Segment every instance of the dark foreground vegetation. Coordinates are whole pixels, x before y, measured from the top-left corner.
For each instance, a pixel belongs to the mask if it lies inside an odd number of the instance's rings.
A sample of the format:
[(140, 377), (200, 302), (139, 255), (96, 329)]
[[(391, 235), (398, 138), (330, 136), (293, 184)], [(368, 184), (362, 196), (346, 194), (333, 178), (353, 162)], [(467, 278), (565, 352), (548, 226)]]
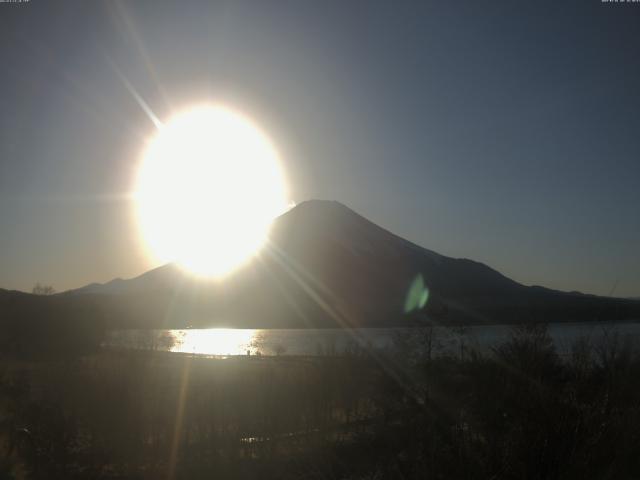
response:
[(341, 356), (313, 358), (260, 358), (210, 359), (157, 352), (106, 350), (63, 358), (29, 359), (9, 355), (2, 360), (0, 374), (0, 478), (69, 479), (255, 478), (260, 479), (403, 479), (456, 478), (529, 479), (640, 478), (640, 360), (632, 346), (612, 332), (593, 344), (586, 339), (577, 340), (569, 357), (561, 359), (555, 352), (545, 326), (517, 326), (509, 341), (482, 355), (461, 349), (457, 356), (433, 358), (424, 346), (432, 340), (413, 336), (398, 337), (396, 353), (376, 353), (353, 349)]

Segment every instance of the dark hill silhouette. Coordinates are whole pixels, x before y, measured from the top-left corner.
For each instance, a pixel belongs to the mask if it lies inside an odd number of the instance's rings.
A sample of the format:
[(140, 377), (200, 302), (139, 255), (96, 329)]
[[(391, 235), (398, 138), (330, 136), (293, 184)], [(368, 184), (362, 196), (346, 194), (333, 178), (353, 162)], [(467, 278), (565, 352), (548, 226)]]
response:
[(127, 279), (117, 278), (103, 284), (97, 283), (92, 283), (81, 288), (64, 292), (65, 295), (74, 294), (103, 294), (120, 295), (125, 294), (148, 293), (154, 291), (160, 291), (174, 288), (177, 282), (184, 280), (185, 275), (178, 267), (172, 264), (167, 264), (146, 272), (139, 276), (131, 279)]
[[(222, 282), (194, 279), (174, 265), (166, 265), (129, 280), (116, 279), (105, 284), (94, 284), (52, 296), (62, 305), (91, 304), (107, 324), (117, 326), (170, 327), (219, 325), (223, 326), (275, 328), (280, 327), (385, 326), (403, 325), (430, 320), (440, 323), (488, 323), (532, 321), (607, 320), (640, 318), (640, 302), (551, 290), (542, 287), (521, 285), (483, 264), (471, 260), (450, 258), (416, 245), (376, 225), (338, 202), (313, 200), (302, 203), (277, 219), (273, 225), (268, 243), (256, 258)], [(412, 286), (427, 286), (426, 303), (407, 309), (407, 297), (416, 293)]]

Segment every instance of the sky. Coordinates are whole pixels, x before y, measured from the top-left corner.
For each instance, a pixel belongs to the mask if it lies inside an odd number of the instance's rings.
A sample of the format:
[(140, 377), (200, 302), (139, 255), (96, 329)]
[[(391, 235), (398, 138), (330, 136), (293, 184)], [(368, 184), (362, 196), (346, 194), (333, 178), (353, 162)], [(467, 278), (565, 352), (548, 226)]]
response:
[(470, 258), (487, 264), (519, 282), (605, 295), (640, 296), (640, 10), (640, 3), (603, 3), (599, 0), (518, 2), (497, 0), (482, 2), (292, 1), (166, 2), (158, 1), (28, 1), (0, 5), (0, 288), (29, 290), (37, 281), (53, 285), (58, 291), (119, 277), (133, 277), (153, 267), (139, 238), (130, 194), (143, 147), (154, 132), (154, 125), (131, 92), (135, 90), (160, 120), (197, 104), (225, 103), (251, 117), (271, 138), (279, 150), (293, 202), (317, 198), (340, 201), (376, 223), (420, 245), (449, 256)]

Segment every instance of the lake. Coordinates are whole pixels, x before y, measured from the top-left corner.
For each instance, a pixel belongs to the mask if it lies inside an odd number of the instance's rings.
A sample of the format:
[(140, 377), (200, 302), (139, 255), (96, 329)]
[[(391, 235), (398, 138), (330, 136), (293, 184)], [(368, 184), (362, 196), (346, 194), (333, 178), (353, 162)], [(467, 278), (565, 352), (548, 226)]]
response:
[[(346, 330), (340, 329), (237, 329), (214, 328), (208, 329), (158, 330), (121, 330), (111, 332), (104, 345), (110, 346), (169, 351), (219, 357), (238, 356), (263, 356), (284, 355), (301, 356), (340, 355), (365, 349), (381, 351), (397, 348), (405, 348), (408, 343), (421, 341), (428, 330), (419, 328), (373, 328)], [(579, 323), (549, 323), (549, 332), (560, 355), (569, 353), (573, 342), (579, 338), (586, 338), (596, 343), (607, 337), (617, 336), (620, 340), (637, 342), (640, 338), (640, 322), (618, 322), (612, 323), (583, 322)], [(512, 326), (506, 325), (472, 326), (459, 329), (448, 327), (434, 327), (432, 337), (433, 350), (435, 354), (457, 353), (462, 342), (466, 350), (486, 351), (509, 338)]]

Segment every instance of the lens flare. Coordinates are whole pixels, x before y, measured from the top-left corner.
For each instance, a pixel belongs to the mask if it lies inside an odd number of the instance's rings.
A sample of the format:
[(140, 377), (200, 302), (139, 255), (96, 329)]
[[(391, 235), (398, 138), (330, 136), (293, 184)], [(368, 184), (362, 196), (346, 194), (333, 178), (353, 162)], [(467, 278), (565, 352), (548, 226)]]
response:
[(421, 310), (426, 306), (429, 298), (429, 290), (425, 283), (422, 275), (418, 274), (414, 279), (408, 291), (405, 299), (404, 310), (405, 313), (409, 313)]

